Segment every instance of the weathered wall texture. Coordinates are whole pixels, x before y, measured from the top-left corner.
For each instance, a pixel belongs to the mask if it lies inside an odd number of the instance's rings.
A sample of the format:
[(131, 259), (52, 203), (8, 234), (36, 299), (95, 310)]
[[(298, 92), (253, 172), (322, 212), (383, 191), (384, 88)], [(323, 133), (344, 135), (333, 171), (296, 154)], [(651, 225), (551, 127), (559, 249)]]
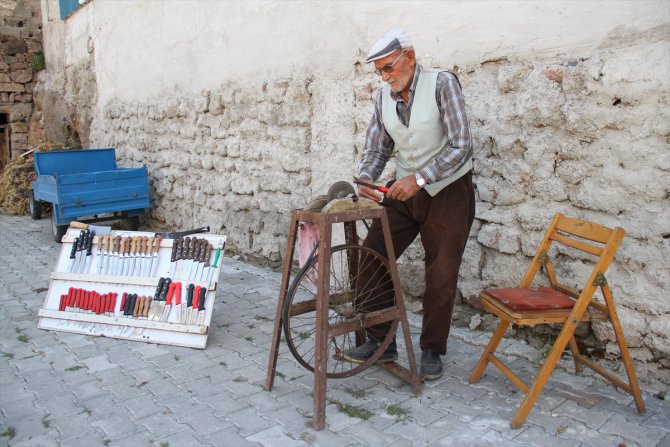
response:
[[(209, 224), (213, 231), (227, 233), (231, 250), (254, 259), (280, 261), (285, 247), (290, 210), (325, 192), (334, 181), (353, 177), (379, 81), (362, 62), (368, 45), (385, 30), (402, 23), (415, 38), (419, 60), (457, 70), (464, 88), (475, 144), (475, 170), (478, 196), (477, 217), (466, 252), (460, 288), (466, 300), (488, 286), (509, 286), (518, 282), (544, 229), (556, 211), (626, 228), (627, 236), (609, 276), (634, 358), (661, 369), (658, 377), (670, 384), (670, 319), (670, 243), (661, 235), (670, 231), (670, 118), (668, 73), (670, 69), (670, 11), (667, 2), (615, 2), (613, 9), (568, 2), (546, 2), (544, 7), (524, 2), (411, 3), (410, 14), (391, 10), (381, 24), (374, 20), (383, 4), (375, 2), (320, 4), (305, 2), (237, 2), (209, 3), (207, 14), (191, 2), (135, 2), (138, 13), (133, 20), (110, 2), (92, 2), (64, 23), (51, 23), (53, 40), (68, 42), (67, 51), (53, 55), (54, 65), (41, 88), (46, 96), (71, 98), (87, 111), (91, 131), (81, 133), (82, 145), (115, 146), (122, 165), (148, 164), (153, 188), (151, 218), (175, 229)], [(421, 296), (422, 250), (416, 242), (401, 259), (403, 281), (409, 295)], [(564, 273), (577, 286), (584, 278), (581, 259), (571, 258)], [(275, 38), (260, 32), (278, 14)], [(53, 117), (60, 123), (68, 122), (69, 114), (54, 106)], [(612, 343), (612, 333), (598, 326), (595, 335)], [(196, 39), (186, 38), (188, 27), (201, 30)], [(85, 93), (78, 89), (76, 79), (86, 79)], [(138, 61), (147, 57), (143, 72)], [(143, 45), (129, 45), (129, 38)], [(51, 0), (43, 0), (43, 11)]]
[(42, 35), (42, 25), (39, 0), (0, 0), (0, 113), (4, 115), (0, 127), (0, 169), (9, 160), (18, 156), (29, 149), (30, 120), (33, 114), (33, 92), (35, 84), (34, 72), (40, 69), (40, 60), (43, 56), (41, 43)]

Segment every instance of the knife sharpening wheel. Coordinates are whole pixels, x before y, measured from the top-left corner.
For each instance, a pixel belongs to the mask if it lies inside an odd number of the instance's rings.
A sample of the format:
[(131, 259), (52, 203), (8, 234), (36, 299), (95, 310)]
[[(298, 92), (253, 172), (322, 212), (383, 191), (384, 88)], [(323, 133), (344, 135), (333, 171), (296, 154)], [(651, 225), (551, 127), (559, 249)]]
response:
[(340, 199), (350, 197), (348, 196), (357, 194), (353, 187), (349, 182), (343, 181), (338, 181), (333, 184), (329, 189), (327, 195), (327, 201), (329, 202), (335, 199)]

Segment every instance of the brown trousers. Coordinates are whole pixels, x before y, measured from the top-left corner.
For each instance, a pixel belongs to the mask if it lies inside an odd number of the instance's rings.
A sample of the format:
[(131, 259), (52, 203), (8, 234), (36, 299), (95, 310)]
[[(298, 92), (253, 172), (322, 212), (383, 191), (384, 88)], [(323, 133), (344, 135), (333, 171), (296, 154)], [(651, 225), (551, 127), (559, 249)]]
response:
[[(423, 316), (420, 349), (430, 349), (440, 354), (445, 354), (457, 288), (458, 273), (465, 247), (474, 218), (475, 202), (472, 175), (470, 171), (432, 198), (425, 190), (419, 191), (415, 196), (405, 202), (388, 199), (384, 200), (391, 230), (395, 255), (399, 257), (420, 233), (425, 253), (425, 291), (423, 297)], [(363, 307), (368, 311), (388, 307), (394, 300), (392, 283), (382, 292), (376, 290), (367, 295), (370, 304)], [(386, 257), (386, 252), (381, 222), (376, 219), (371, 226), (363, 245), (374, 249)], [(365, 284), (390, 284), (385, 279), (370, 277), (381, 270), (372, 266), (361, 266), (359, 285), (360, 296), (366, 297)], [(369, 329), (368, 337), (381, 341), (389, 329), (389, 324), (382, 324)]]

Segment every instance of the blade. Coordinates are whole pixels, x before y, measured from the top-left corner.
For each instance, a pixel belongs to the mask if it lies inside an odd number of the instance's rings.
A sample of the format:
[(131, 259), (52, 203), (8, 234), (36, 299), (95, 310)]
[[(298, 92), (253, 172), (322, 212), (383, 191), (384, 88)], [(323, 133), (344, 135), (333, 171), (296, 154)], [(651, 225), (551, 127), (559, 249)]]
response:
[(194, 280), (199, 280), (202, 274), (204, 263), (200, 262), (197, 267), (194, 277)]
[(84, 273), (89, 273), (92, 259), (92, 255), (87, 255), (85, 264), (84, 269), (83, 268)]
[(131, 257), (129, 261), (128, 274), (128, 276), (134, 276), (135, 272), (135, 269), (136, 259), (135, 255), (131, 255)]
[(151, 276), (155, 276), (157, 272), (158, 262), (158, 256), (156, 255), (157, 256), (152, 256), (151, 260), (150, 275)]
[(141, 276), (142, 259), (141, 256), (138, 256), (132, 260), (132, 266), (131, 275), (134, 276)]

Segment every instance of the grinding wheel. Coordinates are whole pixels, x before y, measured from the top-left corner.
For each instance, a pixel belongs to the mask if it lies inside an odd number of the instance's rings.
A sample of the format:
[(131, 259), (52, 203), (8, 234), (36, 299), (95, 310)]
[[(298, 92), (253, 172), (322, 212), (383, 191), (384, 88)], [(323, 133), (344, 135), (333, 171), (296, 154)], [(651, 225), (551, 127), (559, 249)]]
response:
[(327, 195), (327, 201), (329, 202), (335, 199), (345, 198), (351, 195), (355, 195), (356, 193), (353, 187), (349, 182), (343, 181), (338, 181), (333, 184), (329, 189)]

